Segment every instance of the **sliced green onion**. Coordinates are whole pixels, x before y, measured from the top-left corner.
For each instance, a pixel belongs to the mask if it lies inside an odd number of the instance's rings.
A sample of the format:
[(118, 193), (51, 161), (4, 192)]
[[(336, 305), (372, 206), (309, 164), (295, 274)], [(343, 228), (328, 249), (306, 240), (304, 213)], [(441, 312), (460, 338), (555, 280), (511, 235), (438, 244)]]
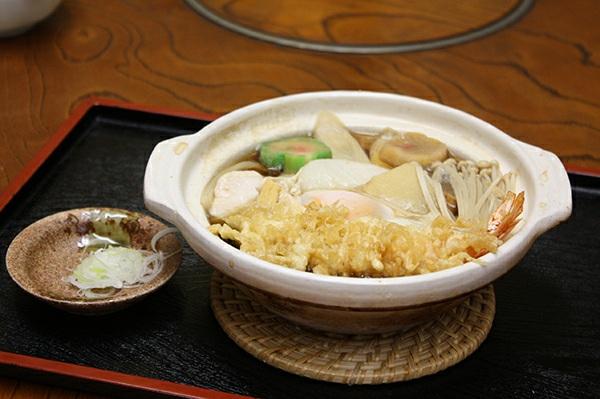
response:
[(153, 251), (140, 250), (119, 246), (114, 246), (98, 249), (86, 257), (65, 280), (80, 289), (80, 295), (90, 299), (96, 299), (110, 297), (123, 288), (132, 288), (150, 282), (160, 274), (167, 258), (181, 251), (181, 248), (167, 255), (156, 249), (157, 242), (166, 235), (177, 232), (175, 228), (165, 228), (153, 236), (150, 245)]

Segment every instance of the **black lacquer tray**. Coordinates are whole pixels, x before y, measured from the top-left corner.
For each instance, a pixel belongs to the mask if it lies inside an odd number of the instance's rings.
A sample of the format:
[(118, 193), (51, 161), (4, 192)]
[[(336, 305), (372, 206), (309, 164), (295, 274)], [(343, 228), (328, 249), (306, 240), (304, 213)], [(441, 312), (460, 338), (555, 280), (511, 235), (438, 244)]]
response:
[(6, 203), (0, 216), (0, 374), (130, 398), (169, 395), (222, 398), (240, 395), (270, 398), (361, 398), (369, 396), (381, 398), (506, 397), (560, 397), (595, 398), (600, 396), (600, 241), (597, 234), (600, 220), (600, 178), (571, 174), (575, 209), (570, 220), (540, 237), (523, 261), (511, 272), (496, 282), (497, 315), (489, 337), (476, 352), (459, 364), (437, 374), (412, 381), (376, 386), (351, 386), (320, 382), (289, 374), (262, 363), (240, 349), (222, 331), (213, 316), (209, 304), (210, 267), (186, 246), (182, 266), (174, 278), (158, 292), (133, 307), (112, 315), (89, 317), (66, 314), (32, 298), (10, 280), (4, 262), (7, 247), (17, 233), (35, 220), (62, 210), (91, 206), (108, 206), (143, 211), (142, 184), (146, 162), (155, 144), (164, 139), (197, 131), (208, 122), (195, 117), (110, 102), (96, 101), (78, 110), (44, 150), (0, 198), (0, 204)]

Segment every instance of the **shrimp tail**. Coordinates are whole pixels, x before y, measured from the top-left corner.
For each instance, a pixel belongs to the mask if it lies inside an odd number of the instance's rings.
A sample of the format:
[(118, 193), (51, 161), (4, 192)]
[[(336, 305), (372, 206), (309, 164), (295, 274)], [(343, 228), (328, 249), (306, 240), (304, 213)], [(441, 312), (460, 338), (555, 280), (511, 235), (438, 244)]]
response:
[[(513, 230), (520, 220), (519, 217), (522, 214), (524, 201), (524, 192), (521, 192), (517, 195), (510, 191), (508, 191), (503, 201), (491, 215), (488, 224), (488, 232), (492, 233), (501, 240), (504, 240), (509, 233)], [(485, 249), (477, 251), (473, 248), (469, 247), (466, 252), (473, 258), (478, 258), (488, 253)]]
[(514, 192), (508, 191), (503, 201), (492, 214), (488, 223), (488, 232), (489, 232), (497, 236), (500, 240), (504, 240), (509, 233), (513, 230), (520, 220), (519, 217), (523, 211), (523, 206), (525, 197), (524, 192), (520, 192), (517, 196)]

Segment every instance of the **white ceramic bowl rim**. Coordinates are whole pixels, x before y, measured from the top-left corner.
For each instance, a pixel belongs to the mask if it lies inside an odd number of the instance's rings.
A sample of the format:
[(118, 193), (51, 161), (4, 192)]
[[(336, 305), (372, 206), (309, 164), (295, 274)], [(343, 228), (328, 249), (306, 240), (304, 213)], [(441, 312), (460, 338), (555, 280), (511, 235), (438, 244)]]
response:
[[(193, 248), (210, 263), (222, 271), (252, 286), (286, 297), (333, 306), (377, 307), (408, 306), (442, 300), (469, 292), (489, 283), (505, 273), (522, 258), (537, 236), (567, 218), (571, 212), (571, 196), (569, 180), (562, 164), (554, 154), (515, 140), (488, 123), (462, 111), (424, 100), (394, 94), (359, 91), (329, 91), (298, 94), (267, 100), (238, 109), (216, 120), (194, 135), (172, 139), (158, 145), (150, 159), (145, 179), (145, 200), (148, 208), (176, 225)], [(476, 261), (445, 270), (421, 275), (387, 278), (355, 278), (319, 275), (295, 270), (273, 264), (241, 252), (210, 233), (190, 211), (182, 193), (181, 184), (182, 169), (190, 155), (224, 129), (275, 107), (314, 101), (353, 101), (354, 98), (363, 101), (389, 101), (412, 106), (425, 107), (432, 113), (469, 124), (485, 135), (484, 140), (499, 142), (513, 154), (521, 169), (519, 173), (526, 182), (526, 211), (518, 231), (493, 254), (488, 254)], [(187, 152), (178, 158), (172, 155), (172, 147), (185, 142)], [(168, 173), (163, 172), (168, 164)]]

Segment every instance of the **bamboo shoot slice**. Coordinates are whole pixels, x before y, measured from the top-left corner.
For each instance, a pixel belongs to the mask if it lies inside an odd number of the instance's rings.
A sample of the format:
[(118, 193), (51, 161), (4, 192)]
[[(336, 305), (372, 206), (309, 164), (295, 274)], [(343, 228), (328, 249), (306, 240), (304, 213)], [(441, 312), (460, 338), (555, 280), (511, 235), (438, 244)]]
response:
[(343, 123), (332, 112), (319, 112), (313, 134), (315, 138), (320, 140), (330, 148), (334, 159), (345, 159), (353, 161), (368, 163), (370, 162), (368, 157), (357, 141)]

